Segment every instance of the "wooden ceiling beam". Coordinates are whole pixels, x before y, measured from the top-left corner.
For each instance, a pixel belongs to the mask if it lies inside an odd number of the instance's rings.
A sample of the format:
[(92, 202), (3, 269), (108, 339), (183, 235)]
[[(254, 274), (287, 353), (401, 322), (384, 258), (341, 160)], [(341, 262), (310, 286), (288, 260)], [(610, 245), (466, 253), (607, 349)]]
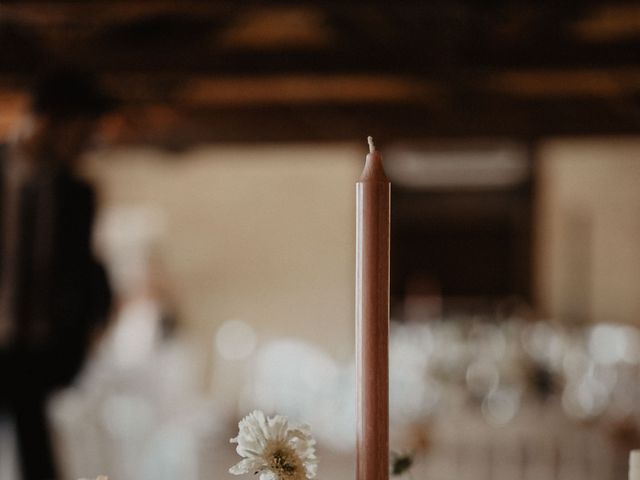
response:
[(640, 38), (633, 19), (638, 10), (637, 1), (549, 1), (411, 0), (404, 2), (348, 0), (214, 2), (189, 0), (113, 0), (81, 1), (5, 0), (0, 7), (0, 100), (4, 92), (25, 91), (26, 84), (43, 65), (58, 62), (77, 64), (97, 72), (121, 103), (123, 113), (114, 125), (119, 141), (183, 146), (196, 141), (243, 141), (332, 140), (360, 138), (364, 129), (394, 138), (411, 137), (516, 135), (531, 138), (539, 135), (637, 133), (639, 128)]
[[(189, 71), (228, 74), (295, 72), (424, 74), (438, 71), (455, 73), (468, 68), (584, 68), (595, 65), (611, 67), (636, 63), (640, 44), (640, 33), (631, 19), (640, 14), (637, 5), (627, 2), (612, 2), (608, 11), (593, 2), (542, 2), (528, 3), (460, 1), (446, 2), (403, 2), (398, 4), (378, 2), (244, 2), (160, 1), (135, 1), (110, 0), (94, 2), (4, 2), (0, 7), (0, 40), (11, 47), (0, 49), (0, 68), (4, 71), (32, 71), (34, 62), (19, 60), (33, 55), (33, 39), (40, 40), (41, 57), (53, 56), (101, 71)], [(624, 22), (624, 12), (628, 12), (629, 21)]]
[(630, 114), (621, 104), (617, 108), (606, 101), (586, 100), (580, 102), (555, 100), (518, 105), (488, 102), (459, 106), (457, 110), (439, 110), (423, 105), (302, 105), (294, 108), (284, 105), (207, 108), (194, 109), (184, 108), (170, 109), (162, 105), (131, 109), (122, 114), (119, 131), (114, 131), (112, 140), (124, 144), (140, 144), (161, 145), (168, 148), (184, 148), (199, 142), (251, 142), (346, 141), (359, 140), (369, 134), (374, 134), (384, 143), (395, 141), (434, 138), (514, 138), (526, 141), (547, 136), (607, 135), (640, 134), (640, 99), (636, 99), (635, 112)]

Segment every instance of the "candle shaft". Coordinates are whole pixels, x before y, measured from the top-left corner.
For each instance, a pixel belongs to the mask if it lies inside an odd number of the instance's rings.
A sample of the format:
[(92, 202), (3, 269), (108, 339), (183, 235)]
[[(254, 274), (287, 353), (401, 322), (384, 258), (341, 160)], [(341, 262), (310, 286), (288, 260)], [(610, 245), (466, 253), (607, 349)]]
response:
[(387, 480), (389, 475), (388, 407), (389, 389), (388, 384), (389, 281), (390, 183), (384, 172), (379, 153), (374, 149), (370, 139), (371, 151), (367, 157), (364, 170), (356, 186), (357, 200), (356, 277), (356, 349), (357, 415), (357, 453), (356, 480)]
[(629, 480), (640, 480), (640, 450), (634, 450), (630, 452), (629, 459), (629, 477), (628, 475)]

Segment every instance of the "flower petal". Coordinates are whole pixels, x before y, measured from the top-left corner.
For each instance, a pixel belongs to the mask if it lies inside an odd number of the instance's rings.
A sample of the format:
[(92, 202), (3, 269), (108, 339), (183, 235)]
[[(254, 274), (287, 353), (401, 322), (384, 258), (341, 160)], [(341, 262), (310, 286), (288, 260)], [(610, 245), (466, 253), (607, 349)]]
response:
[(279, 415), (277, 415), (269, 419), (269, 423), (271, 434), (275, 439), (280, 440), (284, 440), (287, 435), (287, 431), (289, 430), (288, 421), (286, 417)]
[(260, 480), (278, 480), (278, 478), (276, 474), (270, 470), (263, 470), (260, 475)]
[(253, 473), (263, 467), (263, 463), (260, 459), (252, 458), (246, 458), (241, 461), (229, 469), (229, 473), (236, 475), (244, 474), (249, 473)]

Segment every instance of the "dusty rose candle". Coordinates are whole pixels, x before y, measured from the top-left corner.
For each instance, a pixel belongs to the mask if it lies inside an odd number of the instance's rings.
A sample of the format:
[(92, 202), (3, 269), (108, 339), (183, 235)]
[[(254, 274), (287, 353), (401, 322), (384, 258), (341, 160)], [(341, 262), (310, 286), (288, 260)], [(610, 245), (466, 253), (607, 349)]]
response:
[(390, 223), (390, 183), (384, 171), (380, 155), (369, 136), (369, 153), (366, 158), (364, 169), (356, 187), (357, 196), (356, 277), (356, 355), (357, 409), (357, 453), (356, 480), (387, 480), (389, 475), (388, 430), (388, 343), (389, 321), (389, 257)]

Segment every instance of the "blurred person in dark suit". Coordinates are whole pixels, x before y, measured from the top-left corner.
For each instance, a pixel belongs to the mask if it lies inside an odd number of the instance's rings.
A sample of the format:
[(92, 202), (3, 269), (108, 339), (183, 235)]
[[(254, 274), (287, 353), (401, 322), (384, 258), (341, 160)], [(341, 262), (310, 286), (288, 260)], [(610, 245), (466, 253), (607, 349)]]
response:
[(110, 290), (104, 270), (92, 253), (91, 241), (95, 212), (95, 196), (93, 188), (77, 175), (77, 167), (99, 119), (111, 103), (88, 74), (65, 69), (44, 77), (34, 91), (30, 112), (23, 120), (15, 138), (0, 154), (0, 386), (0, 402), (14, 420), (23, 480), (48, 480), (57, 478), (46, 413), (47, 398), (53, 390), (69, 384), (81, 369), (93, 334), (106, 321), (111, 300)]

